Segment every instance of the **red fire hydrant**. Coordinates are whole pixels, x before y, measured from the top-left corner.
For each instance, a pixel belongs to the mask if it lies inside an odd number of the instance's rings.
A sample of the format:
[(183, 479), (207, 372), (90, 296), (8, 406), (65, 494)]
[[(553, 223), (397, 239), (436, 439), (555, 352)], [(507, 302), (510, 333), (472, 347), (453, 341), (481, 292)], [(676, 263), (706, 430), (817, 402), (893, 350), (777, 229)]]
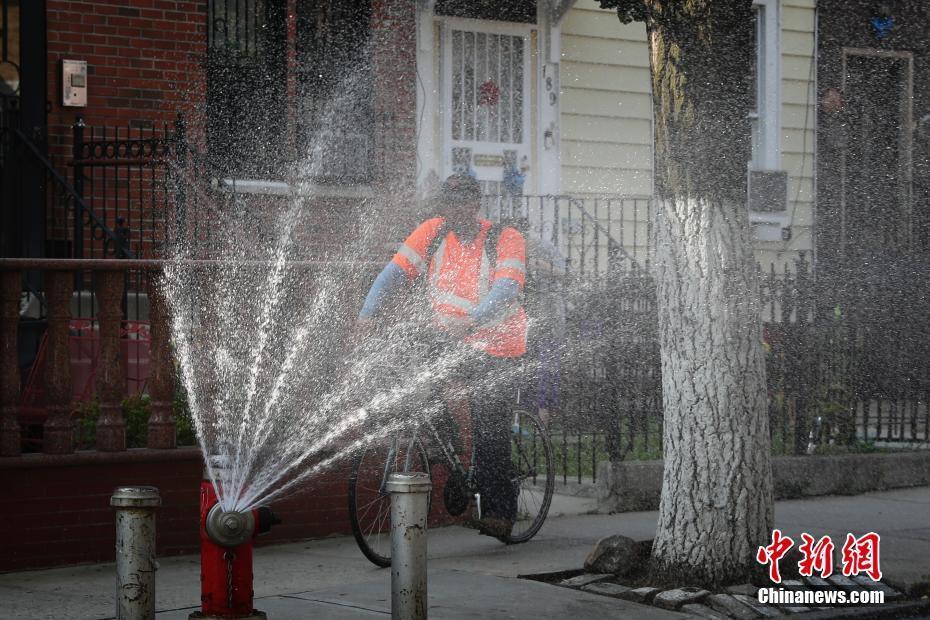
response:
[(244, 512), (223, 511), (219, 504), (213, 484), (205, 477), (201, 484), (200, 510), (201, 566), (201, 590), (202, 610), (189, 615), (190, 620), (220, 619), (258, 620), (266, 618), (266, 614), (253, 608), (253, 579), (252, 564), (253, 542), (257, 535), (269, 531), (272, 525), (280, 522), (269, 507), (264, 506)]

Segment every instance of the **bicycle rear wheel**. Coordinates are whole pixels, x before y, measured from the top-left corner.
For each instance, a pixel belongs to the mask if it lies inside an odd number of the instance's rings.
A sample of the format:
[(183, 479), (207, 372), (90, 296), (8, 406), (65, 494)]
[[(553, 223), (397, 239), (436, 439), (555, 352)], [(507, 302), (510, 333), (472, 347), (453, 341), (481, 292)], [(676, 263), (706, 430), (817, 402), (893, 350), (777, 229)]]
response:
[(517, 514), (512, 533), (501, 540), (509, 544), (523, 543), (531, 539), (541, 528), (546, 518), (551, 502), (554, 486), (553, 451), (549, 435), (538, 415), (534, 412), (521, 409), (514, 409), (512, 414), (511, 443), (512, 481), (517, 493)]
[(390, 519), (391, 499), (385, 488), (388, 476), (396, 472), (430, 472), (428, 457), (425, 449), (417, 437), (413, 439), (411, 447), (411, 436), (393, 436), (369, 445), (356, 456), (350, 477), (348, 494), (350, 518), (353, 534), (361, 551), (371, 562), (380, 567), (391, 566), (391, 552)]

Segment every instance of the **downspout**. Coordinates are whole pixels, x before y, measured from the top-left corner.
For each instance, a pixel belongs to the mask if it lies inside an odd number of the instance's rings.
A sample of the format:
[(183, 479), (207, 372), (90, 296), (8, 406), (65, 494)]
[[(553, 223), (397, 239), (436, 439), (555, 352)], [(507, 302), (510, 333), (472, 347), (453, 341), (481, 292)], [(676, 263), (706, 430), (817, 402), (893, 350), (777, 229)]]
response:
[(434, 64), (436, 60), (434, 56), (435, 41), (433, 20), (434, 16), (435, 0), (418, 0), (416, 7), (416, 55), (415, 62), (416, 98), (416, 182), (418, 191), (424, 190), (426, 180), (431, 170), (439, 173), (434, 162), (434, 155), (436, 150), (434, 121), (436, 114), (437, 96), (439, 92), (434, 77)]

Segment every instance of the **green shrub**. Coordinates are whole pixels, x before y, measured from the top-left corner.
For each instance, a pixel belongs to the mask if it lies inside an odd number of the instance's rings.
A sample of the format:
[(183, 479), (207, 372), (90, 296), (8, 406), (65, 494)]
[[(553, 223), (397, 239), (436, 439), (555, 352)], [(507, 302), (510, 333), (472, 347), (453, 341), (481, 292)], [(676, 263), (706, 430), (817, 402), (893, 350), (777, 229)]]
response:
[(872, 441), (865, 441), (859, 440), (850, 445), (832, 444), (821, 444), (817, 446), (815, 454), (822, 455), (853, 454), (873, 453), (882, 452), (890, 452), (890, 449), (877, 447)]
[(177, 442), (179, 446), (189, 446), (197, 444), (196, 436), (192, 419), (186, 395), (182, 390), (178, 390), (175, 396), (173, 407), (175, 417)]
[[(151, 399), (149, 395), (144, 394), (129, 397), (122, 401), (122, 410), (126, 426), (127, 448), (142, 448), (147, 446), (148, 422), (151, 412)], [(80, 404), (77, 409), (77, 418), (75, 422), (75, 448), (81, 450), (94, 449), (96, 445), (96, 426), (99, 415), (99, 401), (95, 399)], [(177, 441), (179, 446), (196, 445), (196, 439), (186, 399), (177, 395), (173, 404), (176, 425)]]
[(99, 405), (96, 399), (81, 403), (77, 409), (77, 418), (74, 425), (75, 437), (74, 444), (76, 450), (82, 450), (93, 449), (95, 446), (95, 437), (96, 423), (99, 412)]
[(147, 436), (148, 420), (151, 412), (150, 399), (148, 395), (143, 394), (129, 397), (122, 402), (122, 409), (126, 426), (126, 431), (127, 447), (132, 448), (142, 448), (147, 446)]

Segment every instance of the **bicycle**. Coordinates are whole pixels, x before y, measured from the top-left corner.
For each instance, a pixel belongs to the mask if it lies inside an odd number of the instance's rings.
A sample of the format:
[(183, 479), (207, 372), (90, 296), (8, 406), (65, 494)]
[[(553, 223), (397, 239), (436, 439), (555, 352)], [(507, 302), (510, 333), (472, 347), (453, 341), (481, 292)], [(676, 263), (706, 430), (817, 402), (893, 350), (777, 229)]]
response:
[[(349, 508), (352, 530), (361, 552), (378, 567), (390, 567), (390, 496), (385, 490), (388, 477), (395, 472), (425, 472), (434, 480), (432, 469), (435, 464), (445, 466), (447, 476), (442, 492), (444, 506), (451, 516), (461, 516), (473, 505), (480, 519), (481, 505), (480, 494), (475, 481), (475, 473), (480, 466), (472, 449), (468, 466), (463, 465), (454, 440), (442, 432), (432, 420), (424, 419), (405, 430), (368, 445), (355, 456), (349, 481)], [(511, 409), (511, 479), (517, 499), (517, 513), (513, 528), (509, 535), (497, 537), (506, 544), (516, 544), (528, 541), (540, 530), (548, 513), (554, 487), (553, 452), (551, 441), (544, 424), (535, 412), (517, 406)], [(432, 459), (427, 446), (434, 448)]]

